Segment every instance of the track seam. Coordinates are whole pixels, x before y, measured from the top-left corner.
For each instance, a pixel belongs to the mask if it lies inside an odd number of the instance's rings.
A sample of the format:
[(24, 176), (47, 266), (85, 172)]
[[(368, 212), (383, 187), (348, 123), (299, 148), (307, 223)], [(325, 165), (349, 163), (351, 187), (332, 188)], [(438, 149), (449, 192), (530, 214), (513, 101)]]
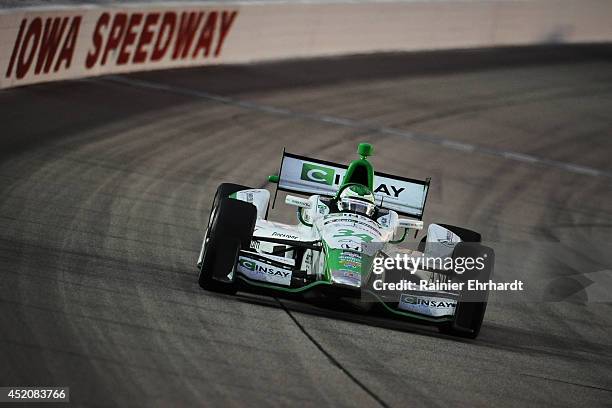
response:
[(565, 384), (571, 385), (598, 390), (606, 392), (612, 392), (612, 389), (593, 385), (579, 383), (555, 378), (537, 375), (525, 373), (521, 373), (521, 375), (534, 378)]
[[(101, 80), (134, 87), (172, 93), (206, 100), (222, 104), (272, 115), (297, 118), (375, 133), (436, 145), (442, 148), (467, 153), (475, 153), (518, 162), (529, 165), (536, 165), (559, 169), (566, 172), (593, 177), (603, 177), (612, 179), (612, 172), (572, 163), (549, 159), (519, 152), (496, 149), (480, 145), (462, 142), (447, 138), (428, 134), (416, 133), (395, 128), (372, 124), (359, 120), (322, 114), (297, 111), (291, 109), (238, 99), (202, 91), (184, 88), (166, 84), (119, 76), (110, 75)], [(102, 81), (98, 79), (87, 79), (83, 81)]]
[(354, 383), (376, 401), (381, 407), (389, 408), (390, 406), (351, 373), (319, 343), (293, 315), (284, 303), (278, 298), (274, 298), (299, 329), (318, 350), (336, 367), (340, 370)]

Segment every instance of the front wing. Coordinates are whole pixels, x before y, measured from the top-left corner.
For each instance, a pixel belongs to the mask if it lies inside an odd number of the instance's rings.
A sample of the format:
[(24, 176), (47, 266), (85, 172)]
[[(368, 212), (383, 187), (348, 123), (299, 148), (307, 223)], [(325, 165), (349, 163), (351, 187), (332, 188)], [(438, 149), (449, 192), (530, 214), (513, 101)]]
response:
[[(431, 324), (442, 324), (453, 320), (459, 294), (415, 291), (408, 291), (400, 295), (398, 299), (387, 298), (371, 290), (364, 289), (363, 293), (358, 289), (347, 290), (347, 288), (337, 286), (325, 275), (318, 277), (301, 270), (294, 260), (273, 254), (260, 253), (253, 250), (240, 250), (235, 268), (235, 278), (247, 285), (262, 289), (294, 294), (309, 292), (318, 292), (322, 295), (339, 297), (356, 298), (382, 306), (383, 310), (395, 316), (412, 319)], [(273, 242), (292, 248), (300, 247), (307, 249), (324, 250), (315, 242), (300, 242), (285, 240), (269, 239)]]

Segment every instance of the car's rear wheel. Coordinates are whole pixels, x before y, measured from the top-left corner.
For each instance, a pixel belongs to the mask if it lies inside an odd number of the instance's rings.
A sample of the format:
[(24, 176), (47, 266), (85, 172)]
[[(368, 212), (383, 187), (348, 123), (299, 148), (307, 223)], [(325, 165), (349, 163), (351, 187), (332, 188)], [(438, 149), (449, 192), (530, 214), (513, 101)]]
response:
[(249, 189), (249, 187), (228, 183), (224, 183), (219, 186), (215, 195), (203, 244), (201, 261), (198, 266), (200, 270), (199, 283), (203, 289), (230, 294), (236, 293), (237, 287), (233, 274), (235, 263), (240, 250), (249, 248), (257, 216), (257, 211), (255, 206), (249, 203), (230, 198), (230, 195), (238, 191)]

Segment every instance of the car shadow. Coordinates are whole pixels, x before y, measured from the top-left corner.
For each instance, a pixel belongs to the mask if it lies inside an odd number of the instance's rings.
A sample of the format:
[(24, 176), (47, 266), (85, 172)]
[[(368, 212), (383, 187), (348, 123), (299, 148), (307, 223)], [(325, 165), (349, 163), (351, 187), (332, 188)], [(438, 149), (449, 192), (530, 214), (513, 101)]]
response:
[(461, 338), (440, 333), (434, 325), (419, 323), (409, 319), (389, 314), (383, 310), (366, 311), (347, 301), (334, 299), (306, 299), (294, 295), (249, 288), (249, 291), (240, 291), (236, 296), (227, 296), (235, 301), (277, 309), (282, 309), (289, 313), (299, 313), (329, 319), (370, 326), (398, 332), (448, 340), (459, 343), (466, 343), (479, 347), (500, 349), (525, 355), (535, 355), (566, 359), (570, 361), (584, 361), (585, 358), (594, 362), (609, 361), (612, 357), (612, 348), (608, 345), (577, 338), (518, 328), (495, 323), (486, 322), (486, 318), (479, 336), (475, 339)]

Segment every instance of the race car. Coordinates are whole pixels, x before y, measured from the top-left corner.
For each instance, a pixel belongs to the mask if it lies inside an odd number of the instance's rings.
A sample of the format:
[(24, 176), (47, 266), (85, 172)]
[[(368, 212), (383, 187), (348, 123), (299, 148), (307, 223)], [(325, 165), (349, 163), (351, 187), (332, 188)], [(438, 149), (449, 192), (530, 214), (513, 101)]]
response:
[[(359, 158), (350, 162), (348, 166), (283, 152), (279, 173), (268, 177), (270, 183), (276, 184), (272, 209), (279, 190), (287, 193), (285, 203), (296, 208), (296, 225), (289, 225), (268, 219), (271, 194), (267, 189), (224, 183), (217, 188), (197, 263), (200, 285), (203, 289), (230, 294), (253, 287), (263, 290), (349, 300), (390, 315), (437, 326), (442, 333), (463, 337), (475, 338), (480, 332), (489, 294), (487, 289), (469, 290), (468, 281), (488, 282), (493, 274), (494, 254), (492, 249), (481, 244), (481, 235), (474, 231), (446, 224), (433, 223), (428, 226), (426, 235), (417, 241), (418, 232), (425, 227), (422, 220), (431, 179), (419, 180), (375, 172), (369, 159), (374, 149), (366, 142), (358, 145)], [(464, 260), (471, 257), (481, 264), (466, 272)], [(414, 248), (406, 248), (403, 244), (408, 236), (414, 237)], [(405, 259), (410, 265), (403, 269), (392, 261)], [(446, 264), (425, 262), (432, 259), (449, 260)]]

